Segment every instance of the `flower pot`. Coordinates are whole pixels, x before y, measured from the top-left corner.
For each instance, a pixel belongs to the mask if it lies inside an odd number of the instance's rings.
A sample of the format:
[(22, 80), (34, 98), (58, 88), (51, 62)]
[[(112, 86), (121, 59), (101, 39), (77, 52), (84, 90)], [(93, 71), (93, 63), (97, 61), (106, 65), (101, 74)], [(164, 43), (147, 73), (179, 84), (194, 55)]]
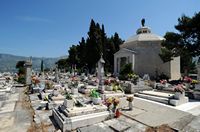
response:
[(115, 112), (115, 117), (118, 118), (119, 118), (121, 114), (118, 108)]
[(92, 98), (93, 104), (97, 105), (95, 104), (100, 104), (102, 102), (101, 98), (92, 97), (94, 98)]
[(113, 90), (112, 86), (106, 86), (106, 90), (108, 91), (112, 91)]
[(63, 105), (67, 108), (73, 108), (74, 104), (74, 101), (72, 99), (68, 100), (69, 99), (64, 99), (64, 101)]
[(59, 93), (58, 90), (53, 90), (53, 95), (57, 97)]
[(77, 95), (78, 93), (78, 88), (73, 88), (72, 87), (71, 92), (73, 95)]
[(128, 104), (129, 106), (129, 110), (132, 110), (133, 108), (133, 102), (131, 101), (130, 103), (130, 100)]
[(180, 99), (184, 97), (185, 97), (185, 92), (180, 93), (182, 92), (175, 92), (174, 97), (174, 98), (179, 100)]
[(191, 84), (189, 83), (184, 83), (187, 90), (188, 89), (189, 89)]

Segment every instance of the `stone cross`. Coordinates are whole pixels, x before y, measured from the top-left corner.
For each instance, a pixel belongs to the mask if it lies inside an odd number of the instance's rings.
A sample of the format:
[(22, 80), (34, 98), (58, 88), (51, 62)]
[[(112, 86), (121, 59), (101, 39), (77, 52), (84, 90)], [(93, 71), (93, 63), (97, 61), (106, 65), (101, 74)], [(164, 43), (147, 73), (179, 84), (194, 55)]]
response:
[(105, 62), (102, 56), (104, 55), (102, 54), (101, 53), (101, 57), (99, 61), (98, 62), (98, 73), (99, 85), (98, 89), (102, 94), (104, 91), (104, 64)]

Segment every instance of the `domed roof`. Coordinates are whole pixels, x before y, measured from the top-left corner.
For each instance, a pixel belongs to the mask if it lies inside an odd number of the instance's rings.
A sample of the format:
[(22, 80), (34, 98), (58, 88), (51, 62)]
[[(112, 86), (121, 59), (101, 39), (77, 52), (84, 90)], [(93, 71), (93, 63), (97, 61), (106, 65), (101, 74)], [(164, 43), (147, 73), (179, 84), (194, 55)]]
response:
[(164, 40), (164, 38), (155, 34), (151, 33), (151, 32), (150, 28), (149, 28), (145, 26), (140, 28), (139, 28), (136, 33), (137, 33), (137, 34), (127, 39), (124, 43), (127, 43), (135, 41), (160, 41)]

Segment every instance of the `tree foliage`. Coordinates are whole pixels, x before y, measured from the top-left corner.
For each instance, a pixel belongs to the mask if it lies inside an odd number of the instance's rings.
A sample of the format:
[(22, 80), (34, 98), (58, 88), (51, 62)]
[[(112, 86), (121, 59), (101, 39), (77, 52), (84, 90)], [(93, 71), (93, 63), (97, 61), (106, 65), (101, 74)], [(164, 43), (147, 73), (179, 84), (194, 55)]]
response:
[(41, 61), (41, 72), (45, 71), (44, 70), (43, 58)]
[(25, 75), (25, 69), (24, 64), (25, 66), (25, 61), (19, 61), (16, 63), (16, 67), (18, 70), (18, 74), (21, 75)]
[(69, 59), (61, 59), (57, 61), (56, 64), (57, 64), (59, 69), (68, 70), (69, 65), (68, 61), (69, 63)]
[(183, 73), (185, 69), (189, 70), (190, 71), (194, 71), (195, 67), (195, 65), (193, 61), (192, 62), (192, 57), (195, 57), (200, 55), (200, 12), (195, 14), (194, 15), (193, 17), (189, 17), (185, 15), (184, 15), (179, 18), (178, 19), (178, 23), (179, 24), (175, 25), (175, 29), (178, 30), (178, 33), (171, 32), (167, 32), (164, 37), (165, 37), (166, 40), (161, 44), (167, 49), (163, 50), (162, 49), (162, 53), (160, 55), (164, 62), (168, 61), (172, 59), (172, 57), (179, 56), (181, 57), (181, 70)]
[(81, 68), (87, 67), (89, 70), (89, 72), (94, 72), (95, 68), (97, 63), (100, 58), (100, 56), (103, 52), (103, 57), (106, 63), (105, 62), (105, 67), (106, 71), (111, 72), (113, 72), (114, 62), (114, 53), (116, 53), (119, 49), (119, 45), (123, 43), (123, 41), (116, 32), (114, 35), (110, 37), (107, 36), (105, 32), (104, 26), (102, 23), (101, 27), (99, 23), (94, 23), (96, 22), (92, 19), (90, 23), (90, 25), (87, 38), (86, 39), (82, 37), (78, 45), (72, 45), (68, 51), (69, 54), (68, 59), (68, 64), (72, 66), (72, 65), (76, 65), (76, 68), (84, 70)]

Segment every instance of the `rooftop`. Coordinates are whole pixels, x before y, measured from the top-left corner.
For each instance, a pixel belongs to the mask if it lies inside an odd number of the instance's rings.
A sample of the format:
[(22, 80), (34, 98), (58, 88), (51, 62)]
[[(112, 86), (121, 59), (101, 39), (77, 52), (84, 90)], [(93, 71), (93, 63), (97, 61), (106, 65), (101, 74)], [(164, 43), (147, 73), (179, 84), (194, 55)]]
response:
[(132, 36), (125, 41), (125, 43), (127, 43), (135, 41), (160, 41), (164, 40), (164, 38), (158, 35), (151, 33), (151, 29), (148, 27), (144, 26), (144, 27), (139, 28), (136, 33), (138, 34)]

